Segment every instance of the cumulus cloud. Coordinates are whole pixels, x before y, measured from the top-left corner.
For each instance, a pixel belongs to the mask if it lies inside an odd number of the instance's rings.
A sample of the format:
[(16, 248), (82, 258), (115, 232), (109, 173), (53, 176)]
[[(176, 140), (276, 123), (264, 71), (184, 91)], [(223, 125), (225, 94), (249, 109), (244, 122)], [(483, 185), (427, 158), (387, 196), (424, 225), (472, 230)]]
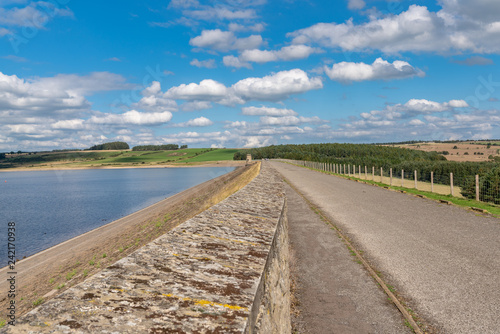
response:
[(126, 79), (120, 75), (108, 72), (93, 72), (88, 75), (82, 76), (74, 74), (59, 74), (53, 77), (40, 78), (36, 80), (33, 80), (33, 85), (38, 86), (40, 90), (61, 91), (67, 91), (75, 94), (86, 95), (96, 92), (131, 89), (133, 85), (126, 83)]
[(70, 74), (63, 74), (52, 77), (37, 78), (27, 80), (21, 79), (15, 75), (9, 76), (0, 72), (0, 115), (5, 119), (10, 116), (10, 121), (13, 121), (12, 117), (18, 115), (26, 116), (39, 115), (52, 116), (87, 110), (91, 107), (85, 96), (86, 95), (101, 91), (105, 91), (125, 89), (129, 87), (122, 76), (106, 72), (95, 72), (86, 76), (81, 76)]
[(322, 81), (320, 77), (311, 78), (303, 71), (299, 69), (278, 72), (261, 78), (257, 77), (252, 77), (243, 79), (228, 87), (221, 83), (211, 79), (202, 80), (199, 84), (195, 83), (185, 84), (170, 88), (164, 95), (167, 98), (172, 99), (204, 101), (212, 101), (224, 105), (229, 105), (242, 104), (251, 100), (268, 101), (279, 101), (287, 98), (291, 95), (298, 94), (323, 87)]
[(149, 111), (159, 112), (166, 111), (177, 111), (178, 107), (176, 101), (165, 96), (166, 94), (161, 92), (161, 84), (157, 81), (153, 81), (150, 85), (144, 89), (141, 93), (144, 96), (136, 103), (132, 104), (132, 107)]
[(208, 101), (191, 101), (189, 102), (183, 103), (180, 107), (182, 111), (191, 111), (208, 109), (212, 108), (212, 103)]
[(8, 27), (26, 27), (42, 29), (50, 19), (56, 17), (73, 17), (73, 12), (68, 8), (63, 8), (53, 3), (42, 1), (32, 1), (27, 6), (20, 8), (21, 7), (16, 7), (8, 9), (4, 8), (0, 8), (0, 25)]
[(265, 24), (261, 23), (257, 23), (253, 25), (244, 25), (237, 23), (231, 22), (228, 27), (230, 31), (238, 32), (245, 31), (261, 32), (265, 30)]
[(311, 54), (323, 52), (319, 49), (304, 45), (290, 45), (277, 50), (271, 50), (249, 49), (242, 51), (238, 57), (232, 56), (226, 56), (228, 61), (224, 60), (224, 64), (227, 66), (239, 68), (244, 67), (250, 68), (249, 62), (264, 63), (281, 60), (287, 61), (291, 61), (308, 58)]
[(208, 126), (213, 125), (213, 122), (209, 119), (204, 117), (200, 117), (188, 121), (186, 122), (180, 123), (173, 125), (176, 127), (204, 127)]
[(218, 7), (209, 7), (205, 9), (186, 11), (184, 13), (189, 16), (195, 19), (208, 21), (217, 20), (230, 20), (253, 19), (257, 17), (255, 10), (251, 9), (237, 10), (233, 10), (228, 8)]
[(203, 30), (200, 36), (195, 37), (190, 40), (188, 44), (201, 48), (206, 48), (224, 52), (232, 50), (237, 50), (254, 49), (260, 46), (263, 42), (261, 35), (254, 35), (244, 38), (237, 38), (232, 31), (223, 31), (219, 29), (215, 29), (213, 30)]
[(239, 81), (232, 86), (235, 94), (245, 100), (279, 101), (289, 97), (290, 95), (303, 93), (308, 91), (322, 88), (323, 84), (321, 78), (317, 77), (313, 78), (309, 78), (305, 72), (299, 69), (293, 69), (288, 71), (283, 71), (261, 78), (247, 78)]
[(348, 0), (348, 8), (352, 10), (356, 10), (363, 9), (365, 6), (366, 5), (364, 1), (362, 0)]
[(205, 79), (198, 84), (194, 83), (186, 84), (182, 84), (178, 86), (170, 88), (165, 94), (165, 96), (172, 99), (191, 100), (215, 100), (215, 101), (223, 99), (228, 93), (228, 88), (223, 84), (214, 80), (210, 79)]
[(244, 115), (257, 116), (294, 116), (299, 115), (294, 110), (288, 109), (283, 109), (266, 107), (262, 106), (263, 107), (259, 107), (249, 106), (251, 107), (246, 107), (242, 108), (242, 114)]
[(253, 49), (251, 50), (244, 50), (239, 58), (243, 61), (246, 62), (252, 62), (263, 63), (278, 60), (278, 56), (272, 51)]
[(215, 60), (213, 59), (204, 60), (200, 61), (197, 59), (193, 59), (190, 63), (190, 65), (195, 66), (201, 68), (210, 68), (208, 69), (216, 68)]
[(411, 66), (408, 62), (396, 60), (392, 64), (386, 61), (381, 58), (377, 58), (372, 64), (345, 62), (336, 63), (331, 68), (326, 66), (324, 69), (329, 78), (333, 80), (347, 83), (355, 81), (380, 80), (402, 79), (417, 76), (421, 77), (425, 76), (425, 72)]
[(483, 136), (493, 130), (500, 127), (500, 111), (481, 111), (470, 108), (464, 100), (452, 100), (445, 102), (439, 102), (422, 99), (411, 99), (405, 103), (387, 106), (382, 110), (374, 110), (370, 112), (361, 113), (358, 117), (353, 117), (348, 121), (333, 129), (317, 127), (313, 135), (322, 138), (354, 141), (385, 142), (413, 139), (439, 139), (443, 140), (475, 138)]
[(107, 113), (97, 116), (93, 116), (89, 119), (89, 123), (100, 124), (125, 125), (156, 125), (163, 124), (169, 122), (172, 118), (172, 113), (167, 111), (163, 112), (140, 112), (135, 110), (131, 110), (121, 114), (115, 114)]
[(246, 68), (250, 69), (253, 67), (247, 62), (242, 61), (239, 57), (236, 57), (232, 55), (228, 55), (223, 57), (223, 64), (228, 67), (243, 68), (243, 67)]
[(500, 2), (493, 0), (439, 0), (438, 2), (442, 5), (444, 12), (454, 15), (467, 17), (471, 19), (489, 23), (492, 22), (497, 22), (500, 15)]
[(303, 123), (320, 123), (324, 122), (320, 118), (316, 116), (312, 117), (306, 117), (286, 116), (278, 117), (268, 116), (260, 117), (260, 124), (265, 125), (280, 126), (284, 126), (297, 125)]
[[(406, 11), (381, 17), (374, 15), (370, 17), (368, 22), (356, 24), (351, 19), (344, 23), (319, 23), (307, 28), (298, 30), (287, 35), (293, 38), (293, 44), (303, 44), (316, 43), (325, 47), (350, 51), (379, 50), (385, 53), (416, 52), (460, 53), (465, 51), (479, 53), (495, 53), (500, 51), (500, 45), (496, 42), (500, 37), (500, 23), (496, 22), (498, 17), (498, 2), (494, 0), (470, 1), (442, 0), (443, 9), (437, 12), (430, 12), (426, 6), (412, 5)], [(477, 6), (474, 10), (469, 8)], [(487, 12), (491, 13), (483, 16)]]

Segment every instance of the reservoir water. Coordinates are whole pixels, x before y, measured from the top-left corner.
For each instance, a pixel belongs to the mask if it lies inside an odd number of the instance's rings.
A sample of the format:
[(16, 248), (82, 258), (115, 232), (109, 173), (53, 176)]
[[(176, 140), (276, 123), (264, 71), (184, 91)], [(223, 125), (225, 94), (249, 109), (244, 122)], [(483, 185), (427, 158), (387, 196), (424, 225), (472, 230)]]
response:
[(62, 242), (132, 213), (189, 188), (234, 170), (234, 167), (198, 167), (194, 168), (152, 168), (61, 170), (1, 172), (0, 178), (0, 267), (7, 265), (8, 222), (15, 222), (16, 230), (16, 258), (21, 259), (25, 256), (29, 256)]

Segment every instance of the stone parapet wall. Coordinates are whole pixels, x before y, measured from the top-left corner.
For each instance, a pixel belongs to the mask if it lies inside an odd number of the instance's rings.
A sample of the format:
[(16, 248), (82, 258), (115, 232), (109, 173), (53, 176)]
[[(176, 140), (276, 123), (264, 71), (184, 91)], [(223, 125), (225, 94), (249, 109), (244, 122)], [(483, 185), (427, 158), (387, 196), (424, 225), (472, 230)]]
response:
[(114, 333), (290, 333), (288, 255), (288, 234), (283, 185), (276, 171), (264, 163), (260, 174), (244, 188), (135, 252), (21, 317), (15, 325), (3, 329), (10, 333)]

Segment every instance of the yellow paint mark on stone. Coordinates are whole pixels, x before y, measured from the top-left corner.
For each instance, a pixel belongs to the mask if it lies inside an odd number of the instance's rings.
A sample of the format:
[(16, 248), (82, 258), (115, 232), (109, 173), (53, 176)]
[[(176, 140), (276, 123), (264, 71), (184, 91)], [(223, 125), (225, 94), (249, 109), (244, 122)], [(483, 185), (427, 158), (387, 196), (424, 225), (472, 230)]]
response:
[(206, 300), (196, 299), (188, 297), (184, 297), (178, 296), (171, 294), (162, 294), (162, 295), (167, 297), (174, 298), (185, 301), (190, 301), (195, 302), (196, 307), (197, 306), (220, 306), (233, 310), (239, 310), (248, 311), (248, 308), (235, 305), (233, 305), (218, 303)]

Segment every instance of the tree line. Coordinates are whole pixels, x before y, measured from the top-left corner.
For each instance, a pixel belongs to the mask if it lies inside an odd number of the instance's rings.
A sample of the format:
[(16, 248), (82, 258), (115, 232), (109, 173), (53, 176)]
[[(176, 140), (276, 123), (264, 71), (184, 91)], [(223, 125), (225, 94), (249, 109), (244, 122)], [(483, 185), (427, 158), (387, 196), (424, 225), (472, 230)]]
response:
[(112, 142), (95, 145), (87, 149), (89, 150), (117, 150), (128, 149), (130, 148), (128, 144), (126, 142), (114, 141), (116, 142)]

